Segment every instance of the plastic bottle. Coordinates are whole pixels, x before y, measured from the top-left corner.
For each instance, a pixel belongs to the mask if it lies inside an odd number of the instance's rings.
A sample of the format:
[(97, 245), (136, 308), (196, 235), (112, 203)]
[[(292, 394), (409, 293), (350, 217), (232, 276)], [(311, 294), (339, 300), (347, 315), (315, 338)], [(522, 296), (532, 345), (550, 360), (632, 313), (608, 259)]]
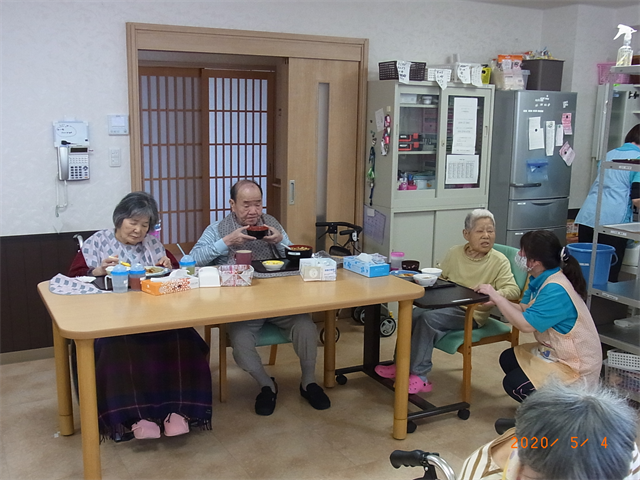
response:
[(195, 270), (196, 262), (194, 258), (190, 255), (186, 254), (188, 255), (184, 255), (179, 261), (179, 264), (181, 269), (186, 269), (190, 276), (191, 275), (195, 275)]
[(160, 240), (161, 228), (161, 220), (158, 220), (158, 223), (154, 226), (153, 230), (149, 232), (149, 234), (155, 237), (159, 240)]
[(618, 51), (616, 66), (630, 66), (632, 63), (633, 51), (630, 45), (631, 44), (632, 34), (636, 32), (636, 30), (626, 25), (621, 24), (617, 25), (619, 30), (617, 34), (614, 38), (615, 41), (619, 36), (624, 34), (624, 38), (623, 45)]
[(390, 257), (390, 269), (391, 271), (396, 270), (400, 270), (402, 267), (402, 262), (405, 256), (404, 252), (391, 252)]
[(113, 291), (115, 293), (126, 293), (128, 290), (128, 271), (126, 267), (120, 264), (119, 264), (114, 267), (109, 276), (111, 280)]
[(137, 264), (132, 265), (129, 271), (129, 285), (132, 290), (136, 290), (141, 291), (141, 282), (145, 277), (146, 272), (144, 266), (139, 263), (135, 263)]

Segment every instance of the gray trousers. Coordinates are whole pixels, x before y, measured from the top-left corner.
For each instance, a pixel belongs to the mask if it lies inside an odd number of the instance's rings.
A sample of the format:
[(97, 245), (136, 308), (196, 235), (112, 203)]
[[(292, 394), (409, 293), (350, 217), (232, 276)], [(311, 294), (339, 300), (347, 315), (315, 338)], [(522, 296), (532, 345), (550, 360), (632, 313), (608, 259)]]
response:
[(464, 330), (466, 311), (459, 307), (449, 307), (435, 310), (419, 308), (415, 307), (413, 311), (412, 316), (411, 354), (410, 361), (410, 373), (426, 377), (432, 368), (432, 356), (435, 343), (451, 330)]
[(309, 314), (298, 314), (298, 315), (267, 318), (227, 324), (227, 330), (233, 350), (233, 356), (238, 366), (251, 375), (261, 387), (274, 385), (271, 378), (264, 368), (261, 358), (256, 349), (256, 344), (260, 329), (265, 322), (271, 323), (279, 327), (285, 337), (291, 341), (295, 351), (299, 358), (302, 372), (302, 385), (305, 389), (309, 383), (315, 382), (315, 367), (317, 355), (317, 332), (316, 327)]

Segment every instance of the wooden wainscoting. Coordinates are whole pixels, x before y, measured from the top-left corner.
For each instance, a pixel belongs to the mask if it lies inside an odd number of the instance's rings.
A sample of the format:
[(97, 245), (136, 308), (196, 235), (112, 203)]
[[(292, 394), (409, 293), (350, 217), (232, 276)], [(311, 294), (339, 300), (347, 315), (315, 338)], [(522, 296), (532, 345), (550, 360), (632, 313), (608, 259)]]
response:
[(40, 281), (48, 280), (59, 273), (66, 274), (77, 251), (76, 243), (73, 238), (76, 233), (80, 233), (86, 239), (96, 230), (87, 232), (71, 232), (69, 233), (10, 236), (0, 237), (0, 300), (2, 306), (0, 312), (0, 353), (14, 352), (49, 347), (53, 344), (52, 337), (51, 320), (35, 288)]

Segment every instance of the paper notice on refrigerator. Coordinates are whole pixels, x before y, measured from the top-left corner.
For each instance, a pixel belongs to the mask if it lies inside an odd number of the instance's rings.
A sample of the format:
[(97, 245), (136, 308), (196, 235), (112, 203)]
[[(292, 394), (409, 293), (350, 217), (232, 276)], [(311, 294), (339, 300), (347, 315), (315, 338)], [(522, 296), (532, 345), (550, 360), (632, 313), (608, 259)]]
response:
[(546, 156), (552, 156), (554, 151), (555, 141), (555, 121), (545, 121), (545, 141), (546, 149), (545, 147)]
[(474, 97), (454, 97), (454, 107), (452, 125), (452, 133), (453, 137), (451, 154), (466, 154), (475, 155), (477, 122), (477, 111), (478, 99)]
[(529, 150), (533, 150), (540, 149), (544, 148), (544, 132), (540, 124), (540, 117), (530, 117), (528, 124), (528, 138)]
[(570, 167), (574, 160), (576, 155), (575, 152), (569, 144), (568, 142), (565, 142), (561, 148), (560, 149), (559, 153), (561, 157), (565, 162)]
[(572, 135), (572, 113), (568, 112), (562, 114), (562, 121), (563, 131), (564, 135)]
[(445, 184), (474, 184), (478, 182), (479, 166), (479, 155), (447, 155), (446, 160), (446, 167)]
[(561, 124), (557, 124), (556, 127), (555, 146), (561, 147), (564, 143), (564, 138), (563, 125)]

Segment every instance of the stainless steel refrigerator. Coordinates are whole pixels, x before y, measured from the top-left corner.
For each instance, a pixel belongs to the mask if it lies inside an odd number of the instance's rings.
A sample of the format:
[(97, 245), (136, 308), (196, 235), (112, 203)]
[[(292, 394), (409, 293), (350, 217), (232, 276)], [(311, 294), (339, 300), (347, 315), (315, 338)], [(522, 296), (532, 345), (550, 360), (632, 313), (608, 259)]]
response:
[[(576, 92), (524, 91), (496, 91), (495, 99), (489, 196), (489, 208), (496, 218), (496, 242), (519, 248), (520, 237), (529, 230), (545, 229), (553, 231), (564, 245), (566, 241), (566, 227), (570, 187), (571, 169), (560, 155), (561, 148), (573, 147), (575, 131)], [(572, 150), (564, 155), (570, 157)]]

